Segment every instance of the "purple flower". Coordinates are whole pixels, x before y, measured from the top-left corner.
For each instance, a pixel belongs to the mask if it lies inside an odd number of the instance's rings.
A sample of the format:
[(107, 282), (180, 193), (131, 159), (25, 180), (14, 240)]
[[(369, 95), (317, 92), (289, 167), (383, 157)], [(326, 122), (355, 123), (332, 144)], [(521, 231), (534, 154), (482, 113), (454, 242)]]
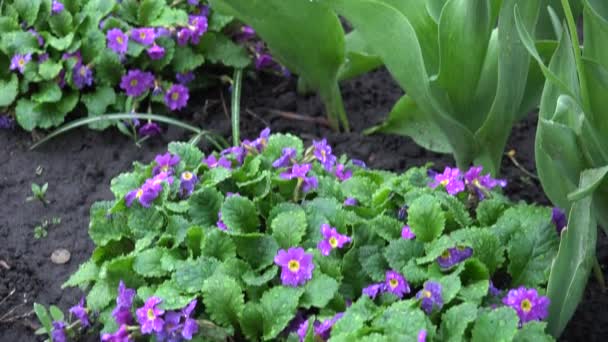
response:
[(176, 75), (176, 79), (179, 84), (186, 85), (191, 82), (195, 79), (194, 73), (191, 70), (190, 72), (182, 73), (177, 73)]
[(120, 55), (124, 55), (127, 51), (128, 47), (128, 43), (129, 37), (118, 28), (115, 28), (108, 31), (106, 35), (107, 43), (108, 48)]
[(491, 281), (490, 279), (489, 284), (488, 294), (495, 297), (499, 297), (501, 294), (501, 290), (500, 290), (496, 287), (495, 286), (492, 280)]
[(552, 208), (552, 221), (554, 224), (559, 235), (563, 230), (563, 229), (567, 227), (567, 218), (565, 214), (560, 208), (556, 207)]
[(168, 37), (172, 35), (172, 31), (164, 27), (158, 27), (156, 28), (155, 29), (155, 33), (156, 37)]
[(49, 58), (49, 54), (47, 53), (43, 53), (38, 56), (38, 61), (39, 63), (43, 63), (47, 61)]
[(149, 57), (153, 60), (158, 60), (162, 59), (165, 55), (165, 48), (156, 44), (154, 44), (149, 48), (147, 49), (147, 53)]
[(349, 197), (345, 199), (343, 205), (346, 206), (356, 206), (358, 203), (357, 199), (356, 199), (352, 197)]
[(152, 175), (157, 175), (163, 172), (166, 172), (172, 174), (174, 166), (178, 165), (180, 161), (180, 156), (174, 155), (169, 152), (161, 155), (156, 155), (155, 160), (156, 165), (153, 169)]
[(126, 92), (127, 96), (136, 97), (140, 96), (145, 92), (150, 89), (154, 87), (155, 78), (153, 74), (149, 72), (144, 72), (138, 69), (133, 69), (135, 70), (130, 70), (127, 74), (123, 76), (121, 80), (120, 87), (122, 89)]
[(288, 286), (296, 287), (305, 284), (308, 280), (312, 279), (312, 273), (315, 266), (313, 262), (313, 255), (305, 252), (303, 248), (299, 247), (295, 248), (293, 247), (286, 250), (279, 250), (274, 260), (275, 264), (282, 267), (281, 276), (282, 284)]
[(240, 42), (246, 41), (251, 39), (255, 37), (256, 33), (254, 29), (250, 26), (245, 25), (240, 28), (238, 33), (235, 35), (235, 39)]
[(469, 247), (457, 247), (453, 248), (450, 248), (444, 251), (441, 256), (437, 257), (437, 262), (442, 269), (447, 269), (471, 257), (473, 253), (473, 249)]
[(219, 212), (218, 213), (218, 221), (216, 223), (217, 227), (221, 230), (226, 231), (228, 230), (228, 228), (225, 223), (224, 223), (222, 219), (222, 215), (221, 211)]
[(337, 313), (335, 316), (330, 319), (328, 319), (324, 321), (320, 324), (314, 328), (315, 335), (316, 335), (325, 341), (328, 340), (331, 332), (331, 330), (336, 322), (343, 317), (344, 313)]
[(200, 38), (204, 35), (207, 30), (208, 26), (208, 21), (206, 16), (201, 15), (197, 16), (191, 15), (189, 18), (189, 28), (191, 33), (190, 36), (190, 40), (193, 44), (197, 44), (200, 42)]
[(64, 10), (64, 6), (60, 1), (54, 0), (52, 2), (51, 14), (57, 14), (63, 11)]
[(180, 311), (171, 311), (165, 313), (164, 326), (162, 332), (157, 333), (157, 340), (162, 341), (182, 341), (182, 339), (191, 340), (193, 336), (198, 332), (198, 323), (190, 317), (196, 306), (197, 301), (193, 300), (185, 307)]
[(295, 159), (297, 153), (295, 149), (291, 148), (287, 147), (289, 148), (283, 148), (281, 156), (276, 160), (273, 162), (272, 166), (276, 168), (280, 168), (289, 166)]
[[(45, 43), (44, 38), (34, 29), (32, 28), (27, 31), (29, 32), (37, 39), (39, 46), (41, 46), (42, 47)], [(48, 54), (47, 55), (48, 57)]]
[(351, 238), (345, 235), (339, 234), (336, 229), (328, 224), (321, 224), (321, 233), (324, 239), (319, 242), (317, 247), (321, 252), (322, 255), (327, 256), (329, 255), (332, 249), (341, 248), (346, 244), (351, 242)]
[(131, 191), (125, 196), (125, 200), (127, 207), (130, 207), (136, 198), (142, 206), (146, 208), (149, 208), (154, 200), (158, 197), (163, 188), (162, 183), (166, 180), (170, 185), (173, 181), (173, 179), (168, 172), (162, 172), (157, 175), (153, 178), (149, 179), (139, 188)]
[(262, 152), (265, 148), (267, 145), (269, 137), (271, 132), (270, 128), (265, 128), (265, 129), (261, 131), (260, 135), (257, 139), (252, 142), (248, 140), (243, 141), (243, 147), (248, 150), (257, 150), (258, 152)]
[(159, 125), (153, 122), (149, 122), (144, 125), (140, 127), (138, 131), (141, 136), (154, 136), (158, 135), (162, 133), (162, 131)]
[(327, 144), (327, 140), (325, 139), (319, 141), (313, 141), (314, 155), (327, 171), (330, 172), (335, 164), (337, 158), (332, 154), (332, 148)]
[(74, 67), (72, 80), (74, 84), (77, 89), (82, 89), (93, 84), (93, 72), (90, 67), (82, 63), (77, 63)]
[(169, 89), (165, 95), (165, 103), (172, 111), (178, 110), (183, 108), (187, 105), (189, 98), (189, 92), (188, 88), (180, 84), (173, 84)]
[(434, 176), (434, 180), (430, 185), (431, 188), (435, 188), (440, 185), (445, 187), (447, 191), (450, 195), (455, 195), (465, 190), (465, 185), (462, 179), (461, 174), (459, 169), (455, 168), (446, 167), (442, 174), (437, 174)]
[(197, 304), (197, 300), (192, 300), (186, 307), (182, 309), (182, 318), (184, 319), (182, 331), (182, 335), (186, 340), (191, 340), (193, 335), (195, 335), (198, 331), (198, 324), (196, 320), (191, 318), (191, 316)]
[(113, 334), (108, 333), (104, 333), (101, 337), (101, 341), (104, 342), (131, 342), (132, 340), (129, 335), (126, 324), (122, 324), (118, 330)]
[(69, 311), (72, 314), (79, 320), (82, 327), (86, 327), (90, 326), (90, 323), (87, 311), (84, 305), (85, 300), (83, 296), (79, 302), (79, 304), (70, 308)]
[(138, 43), (139, 43), (143, 45), (149, 45), (154, 43), (156, 37), (155, 30), (154, 28), (140, 28), (136, 29), (131, 30), (131, 38)]
[(340, 181), (344, 181), (350, 179), (352, 176), (353, 172), (350, 170), (345, 170), (345, 166), (342, 164), (337, 164), (335, 168), (335, 175)]
[(299, 341), (302, 342), (304, 341), (306, 337), (308, 332), (309, 322), (308, 320), (304, 320), (298, 327), (296, 332), (299, 338)]
[(26, 65), (31, 61), (31, 56), (32, 56), (31, 52), (26, 54), (17, 54), (12, 57), (11, 62), (9, 69), (12, 70), (17, 70), (22, 74), (24, 73)]
[(395, 271), (386, 271), (385, 282), (385, 290), (395, 295), (399, 298), (403, 298), (404, 295), (410, 292), (409, 285), (406, 280), (402, 275)]
[(273, 57), (270, 54), (266, 53), (260, 53), (255, 55), (255, 68), (258, 70), (269, 68), (275, 64)]
[(508, 306), (512, 307), (517, 313), (520, 319), (520, 324), (535, 320), (544, 320), (548, 315), (548, 309), (550, 302), (549, 298), (544, 296), (539, 296), (539, 295), (536, 289), (528, 289), (522, 286), (516, 289), (510, 290), (505, 298), (503, 298), (503, 303)]
[(4, 114), (5, 115), (0, 115), (0, 129), (13, 129), (14, 127), (14, 120), (11, 116)]
[(356, 159), (352, 159), (351, 162), (354, 166), (357, 166), (364, 169), (368, 167), (367, 166), (364, 161)]
[(432, 281), (428, 281), (424, 283), (424, 288), (419, 291), (416, 296), (417, 299), (421, 300), (421, 307), (427, 314), (431, 314), (434, 309), (441, 309), (443, 305), (442, 291), (442, 287), (439, 283)]
[(190, 30), (186, 28), (181, 28), (177, 33), (177, 39), (178, 45), (182, 46), (187, 45), (189, 40), (191, 36), (191, 32)]
[(155, 307), (163, 301), (159, 298), (154, 296), (147, 299), (143, 307), (139, 308), (136, 312), (138, 321), (141, 326), (141, 330), (142, 334), (149, 334), (153, 332), (159, 332), (163, 331), (164, 321), (161, 317), (164, 313), (164, 310)]
[(376, 283), (378, 284), (373, 284), (366, 287), (362, 291), (364, 295), (366, 295), (372, 299), (375, 299), (377, 295), (383, 292), (384, 292), (385, 285), (382, 283)]
[(181, 174), (180, 191), (182, 197), (186, 197), (191, 195), (194, 190), (194, 188), (198, 181), (198, 177), (194, 173), (187, 171), (186, 171)]
[(67, 340), (66, 332), (65, 331), (66, 325), (64, 322), (60, 321), (54, 321), (53, 320), (52, 325), (51, 337), (54, 342), (66, 342)]
[(471, 167), (466, 173), (464, 177), (466, 185), (477, 194), (480, 199), (484, 199), (487, 191), (499, 186), (504, 188), (507, 184), (506, 180), (497, 179), (493, 179), (489, 173), (483, 176), (481, 174), (482, 170), (482, 166), (477, 166), (475, 167)]
[(116, 301), (116, 306), (112, 313), (112, 315), (117, 323), (123, 325), (127, 325), (131, 324), (132, 320), (131, 309), (134, 297), (136, 293), (134, 289), (130, 289), (126, 287), (122, 279), (119, 283), (118, 291), (118, 295)]
[(220, 155), (223, 156), (232, 155), (239, 164), (242, 164), (247, 154), (247, 150), (244, 148), (240, 146), (234, 146), (221, 151)]
[(303, 191), (307, 192), (317, 187), (319, 183), (315, 177), (308, 177), (307, 173), (311, 170), (312, 166), (311, 164), (294, 164), (289, 171), (281, 173), (280, 176), (283, 179), (291, 180), (292, 179), (298, 179), (303, 181)]
[(210, 169), (221, 167), (230, 170), (232, 166), (230, 160), (224, 157), (220, 157), (219, 159), (214, 155), (210, 155), (206, 158), (202, 160), (203, 164), (208, 165), (206, 166)]
[(411, 240), (415, 238), (416, 237), (414, 233), (411, 230), (410, 226), (406, 225), (402, 227), (401, 237), (406, 240)]
[(427, 332), (425, 329), (421, 329), (418, 334), (417, 338), (417, 342), (426, 342)]

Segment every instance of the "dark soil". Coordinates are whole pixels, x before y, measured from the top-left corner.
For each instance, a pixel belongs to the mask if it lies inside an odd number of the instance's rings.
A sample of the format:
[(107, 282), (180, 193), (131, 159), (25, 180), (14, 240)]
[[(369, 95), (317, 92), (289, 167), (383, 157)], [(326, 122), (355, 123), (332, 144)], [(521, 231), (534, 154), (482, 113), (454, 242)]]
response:
[[(156, 154), (164, 151), (169, 140), (189, 138), (184, 132), (171, 128), (163, 137), (146, 141), (141, 148), (114, 130), (100, 133), (82, 129), (68, 133), (33, 151), (28, 150), (32, 136), (24, 132), (0, 131), (0, 257), (11, 269), (5, 269), (0, 262), (0, 341), (36, 341), (33, 330), (38, 325), (33, 315), (3, 324), (5, 312), (15, 309), (11, 316), (27, 314), (34, 303), (56, 304), (65, 309), (77, 302), (82, 294), (78, 289), (61, 289), (61, 285), (92, 252), (93, 245), (88, 236), (89, 208), (93, 202), (113, 198), (108, 186), (112, 177), (129, 169), (134, 160), (149, 162)], [(453, 163), (451, 157), (426, 151), (407, 138), (394, 136), (362, 136), (360, 131), (380, 122), (402, 93), (386, 72), (381, 70), (345, 83), (342, 87), (346, 107), (354, 133), (334, 133), (326, 126), (312, 122), (285, 118), (285, 111), (323, 121), (323, 107), (317, 96), (300, 96), (295, 93), (295, 81), (266, 76), (256, 80), (249, 79), (245, 84), (241, 119), (242, 137), (254, 138), (263, 127), (270, 126), (274, 132), (291, 132), (307, 140), (327, 137), (338, 154), (345, 153), (365, 161), (371, 167), (399, 171), (433, 161), (438, 169)], [(563, 336), (562, 341), (599, 341), (608, 335), (608, 296), (600, 292), (596, 283), (592, 280), (578, 311)], [(229, 93), (217, 89), (196, 96), (195, 102), (182, 116), (198, 125), (229, 138), (230, 122), (222, 104), (222, 96), (229, 104)], [(538, 183), (530, 179), (506, 157), (503, 163), (503, 176), (510, 181), (506, 191), (513, 199), (549, 204)], [(534, 172), (533, 143), (537, 117), (532, 113), (528, 118), (515, 126), (507, 148), (517, 150), (517, 158), (524, 167)], [(50, 202), (46, 207), (39, 201), (27, 202), (31, 183), (43, 184), (49, 182), (47, 198)], [(54, 217), (61, 217), (61, 224), (48, 228), (48, 237), (34, 239), (34, 227)], [(71, 253), (71, 259), (66, 265), (54, 265), (50, 259), (51, 252), (59, 248), (67, 248)], [(600, 259), (602, 265), (608, 265), (607, 241), (602, 237)], [(36, 171), (39, 166), (43, 170), (39, 176)], [(3, 301), (14, 290), (14, 295)]]

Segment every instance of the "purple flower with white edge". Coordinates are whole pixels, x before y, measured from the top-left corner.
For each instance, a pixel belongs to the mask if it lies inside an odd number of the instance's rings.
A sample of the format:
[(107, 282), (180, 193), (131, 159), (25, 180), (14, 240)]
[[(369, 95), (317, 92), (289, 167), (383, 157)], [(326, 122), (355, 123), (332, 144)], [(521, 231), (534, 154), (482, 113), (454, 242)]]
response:
[(292, 148), (286, 147), (288, 148), (283, 148), (281, 156), (276, 160), (274, 161), (272, 165), (274, 168), (278, 168), (287, 167), (295, 160), (297, 152), (294, 148)]
[(154, 44), (149, 48), (147, 49), (147, 53), (151, 60), (158, 60), (162, 59), (165, 55), (165, 48), (159, 45), (155, 44)]
[(308, 332), (309, 322), (308, 320), (304, 320), (298, 327), (296, 331), (297, 334), (300, 342), (302, 342), (304, 341), (306, 337)]
[(130, 337), (126, 324), (122, 324), (118, 330), (114, 333), (113, 334), (109, 333), (104, 333), (101, 337), (101, 341), (104, 342), (129, 342), (133, 341)]
[(160, 332), (163, 330), (164, 320), (160, 317), (164, 314), (164, 310), (157, 308), (157, 305), (163, 301), (159, 298), (154, 296), (147, 299), (143, 307), (139, 308), (136, 312), (138, 321), (141, 326), (140, 327), (142, 334), (149, 334), (153, 332)]
[(72, 314), (79, 320), (82, 327), (89, 327), (90, 323), (87, 311), (84, 305), (85, 301), (84, 297), (79, 301), (78, 305), (74, 306), (69, 309), (69, 312)]
[(411, 240), (415, 238), (416, 236), (412, 231), (410, 227), (411, 226), (406, 225), (402, 227), (401, 237), (406, 240)]
[(153, 175), (157, 175), (163, 172), (173, 173), (173, 167), (179, 164), (181, 158), (177, 155), (174, 155), (169, 152), (164, 154), (160, 154), (155, 157), (155, 166), (152, 172)]
[(186, 197), (190, 196), (193, 192), (194, 188), (198, 181), (198, 177), (193, 173), (189, 171), (186, 171), (182, 173), (180, 180), (181, 180), (180, 185), (180, 192), (182, 196), (182, 197)]
[(10, 116), (6, 114), (2, 115), (0, 115), (0, 129), (7, 129), (7, 130), (15, 128), (14, 127), (14, 119)]
[(51, 12), (53, 15), (56, 14), (60, 13), (64, 10), (64, 6), (61, 1), (53, 0), (52, 3)]
[(112, 311), (112, 315), (117, 323), (123, 325), (127, 325), (131, 324), (132, 320), (131, 307), (132, 307), (133, 299), (136, 293), (134, 289), (127, 288), (122, 280), (119, 283), (118, 291), (118, 295), (116, 301), (116, 308)]
[(343, 317), (344, 313), (337, 313), (336, 315), (329, 319), (324, 320), (322, 323), (317, 326), (314, 327), (314, 329), (315, 335), (319, 337), (323, 340), (328, 340), (331, 333), (331, 330), (336, 322)]
[(340, 164), (336, 165), (334, 173), (338, 180), (343, 181), (347, 180), (351, 178), (353, 173), (351, 170), (345, 170), (345, 166), (343, 164)]
[(520, 324), (535, 320), (544, 320), (548, 315), (548, 308), (550, 304), (549, 298), (544, 296), (539, 295), (536, 289), (528, 289), (522, 286), (518, 288), (510, 290), (505, 298), (503, 298), (503, 303), (516, 311), (520, 320)]
[(144, 125), (140, 127), (138, 131), (139, 135), (144, 136), (154, 136), (159, 135), (163, 132), (162, 131), (159, 125), (153, 122), (149, 122)]
[(403, 298), (404, 295), (410, 292), (409, 284), (403, 276), (399, 273), (395, 271), (391, 270), (386, 272), (385, 279), (385, 290), (395, 295), (399, 298)]
[(13, 71), (18, 69), (19, 73), (23, 74), (27, 65), (31, 60), (32, 53), (28, 53), (26, 54), (17, 54), (12, 57), (11, 62), (9, 69)]
[(114, 29), (109, 30), (106, 35), (107, 43), (108, 48), (120, 55), (124, 55), (127, 51), (128, 47), (128, 43), (129, 37), (121, 30), (117, 28), (112, 28)]
[(325, 169), (329, 172), (331, 171), (335, 163), (337, 158), (332, 154), (332, 150), (331, 146), (327, 144), (327, 139), (323, 139), (320, 141), (313, 141), (314, 155), (318, 161), (322, 164)]
[(89, 66), (82, 63), (77, 63), (74, 67), (72, 80), (74, 84), (77, 89), (82, 89), (88, 86), (92, 86), (93, 82), (93, 71)]
[(156, 37), (155, 30), (154, 28), (139, 28), (131, 30), (131, 35), (130, 35), (133, 40), (138, 43), (144, 45), (150, 45), (154, 43)]
[(137, 97), (143, 94), (154, 86), (155, 78), (153, 74), (149, 72), (145, 72), (138, 69), (131, 70), (125, 75), (121, 78), (120, 88), (124, 90), (127, 95), (133, 97)]
[(357, 199), (352, 197), (349, 197), (345, 199), (343, 205), (346, 206), (356, 206), (358, 203)]
[(473, 253), (473, 249), (469, 247), (453, 247), (455, 248), (450, 248), (444, 251), (437, 259), (438, 265), (439, 263), (440, 268), (444, 269), (448, 269), (472, 256)]
[(430, 185), (431, 188), (435, 188), (441, 185), (445, 188), (450, 195), (455, 195), (463, 191), (464, 191), (465, 187), (459, 168), (454, 168), (446, 167), (443, 173), (439, 174), (440, 173), (435, 174), (434, 180)]
[(181, 73), (177, 73), (176, 75), (176, 79), (179, 84), (186, 85), (191, 82), (195, 79), (194, 73), (191, 71), (189, 72)]
[(218, 213), (218, 221), (216, 223), (217, 227), (221, 230), (226, 231), (228, 230), (228, 228), (225, 223), (224, 223), (222, 219), (222, 215), (221, 211), (219, 212)]
[(381, 283), (376, 283), (378, 284), (373, 284), (366, 287), (362, 290), (362, 294), (366, 295), (372, 299), (376, 298), (378, 294), (384, 292), (385, 286), (385, 284)]
[(567, 226), (567, 218), (564, 212), (560, 208), (556, 207), (555, 207), (553, 208), (552, 209), (552, 221), (555, 226), (558, 233), (559, 235)]
[(417, 338), (417, 342), (426, 342), (427, 332), (425, 329), (421, 329), (418, 334)]
[(226, 169), (231, 170), (232, 164), (228, 159), (224, 157), (220, 157), (219, 159), (214, 155), (209, 155), (207, 158), (203, 159), (202, 163), (206, 165), (210, 169), (221, 167), (225, 168)]
[(59, 321), (54, 321), (53, 320), (52, 325), (51, 337), (54, 342), (66, 342), (67, 338), (65, 330), (66, 326), (65, 322)]
[(274, 259), (275, 264), (282, 267), (281, 272), (281, 280), (283, 285), (288, 286), (296, 287), (304, 284), (312, 278), (312, 273), (315, 266), (313, 262), (313, 255), (305, 252), (304, 248), (298, 247), (293, 247), (286, 250), (280, 249)]
[(173, 110), (173, 111), (182, 109), (187, 105), (189, 98), (189, 92), (188, 88), (180, 84), (173, 84), (166, 93), (164, 98), (166, 106)]
[(427, 314), (431, 314), (435, 309), (441, 309), (443, 305), (442, 290), (442, 286), (438, 282), (430, 281), (426, 281), (423, 288), (417, 293), (416, 298), (421, 300), (421, 307)]
[(346, 244), (351, 242), (351, 238), (345, 235), (339, 234), (336, 229), (328, 224), (321, 224), (321, 232), (323, 239), (319, 242), (317, 246), (320, 251), (322, 255), (327, 256), (331, 253), (331, 250), (336, 249), (342, 248)]
[(473, 166), (466, 172), (464, 177), (465, 183), (470, 189), (477, 193), (479, 199), (484, 199), (487, 192), (498, 186), (505, 187), (507, 184), (506, 180), (492, 178), (490, 174), (482, 175), (481, 174), (483, 167), (481, 166)]

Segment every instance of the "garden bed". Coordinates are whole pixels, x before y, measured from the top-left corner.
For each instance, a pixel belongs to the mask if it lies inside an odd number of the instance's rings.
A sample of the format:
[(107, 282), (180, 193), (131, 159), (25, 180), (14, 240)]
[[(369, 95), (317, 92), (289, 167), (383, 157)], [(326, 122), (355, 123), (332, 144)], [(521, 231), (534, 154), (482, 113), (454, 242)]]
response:
[[(56, 139), (34, 151), (28, 151), (31, 137), (25, 132), (0, 131), (0, 245), (0, 259), (5, 265), (0, 264), (0, 316), (24, 301), (28, 303), (16, 309), (15, 314), (28, 313), (33, 302), (58, 305), (64, 309), (76, 303), (81, 294), (75, 289), (62, 290), (60, 286), (92, 252), (93, 245), (88, 236), (89, 208), (94, 201), (112, 198), (108, 185), (111, 178), (129, 168), (133, 160), (148, 162), (165, 149), (169, 141), (188, 138), (182, 131), (171, 128), (162, 138), (148, 140), (140, 149), (115, 130), (99, 133), (81, 129)], [(439, 170), (452, 163), (451, 157), (432, 153), (420, 148), (407, 138), (391, 136), (362, 136), (361, 131), (379, 122), (402, 93), (385, 71), (378, 71), (345, 83), (342, 87), (347, 112), (353, 128), (353, 133), (334, 133), (320, 122), (324, 121), (323, 106), (316, 96), (298, 96), (295, 91), (295, 81), (265, 76), (258, 80), (249, 80), (244, 84), (241, 112), (241, 137), (255, 137), (262, 128), (269, 126), (273, 132), (290, 132), (308, 141), (326, 136), (338, 155), (344, 153), (363, 160), (372, 167), (397, 171), (432, 161)], [(599, 340), (608, 335), (608, 297), (601, 292), (593, 279), (575, 316), (563, 335), (563, 341)], [(223, 105), (230, 103), (228, 90), (215, 89), (194, 97), (190, 106), (180, 117), (229, 138), (230, 122)], [(505, 191), (512, 199), (549, 204), (538, 182), (530, 179), (506, 157), (502, 168), (503, 176), (510, 181)], [(536, 115), (532, 114), (515, 126), (507, 148), (517, 150), (517, 159), (527, 170), (534, 171), (534, 142)], [(33, 315), (10, 323), (0, 323), (0, 339), (8, 341), (31, 341), (37, 322)], [(51, 203), (45, 207), (39, 202), (26, 202), (32, 183), (43, 184), (49, 182), (47, 198)], [(61, 224), (48, 227), (48, 237), (34, 239), (34, 227), (55, 217), (61, 218)], [(52, 264), (50, 254), (59, 247), (71, 252), (71, 260), (65, 265)], [(599, 259), (603, 267), (608, 265), (607, 248), (600, 248)], [(601, 234), (599, 247), (607, 247), (608, 242)], [(7, 301), (2, 301), (14, 288), (15, 292)]]

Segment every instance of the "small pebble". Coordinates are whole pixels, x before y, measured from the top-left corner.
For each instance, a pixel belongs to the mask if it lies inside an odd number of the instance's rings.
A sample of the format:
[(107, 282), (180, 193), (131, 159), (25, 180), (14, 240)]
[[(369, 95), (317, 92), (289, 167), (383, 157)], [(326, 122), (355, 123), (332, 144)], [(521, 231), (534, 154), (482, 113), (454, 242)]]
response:
[(71, 254), (67, 249), (57, 249), (52, 253), (51, 258), (52, 262), (55, 264), (62, 265), (60, 264), (65, 264), (70, 260)]

